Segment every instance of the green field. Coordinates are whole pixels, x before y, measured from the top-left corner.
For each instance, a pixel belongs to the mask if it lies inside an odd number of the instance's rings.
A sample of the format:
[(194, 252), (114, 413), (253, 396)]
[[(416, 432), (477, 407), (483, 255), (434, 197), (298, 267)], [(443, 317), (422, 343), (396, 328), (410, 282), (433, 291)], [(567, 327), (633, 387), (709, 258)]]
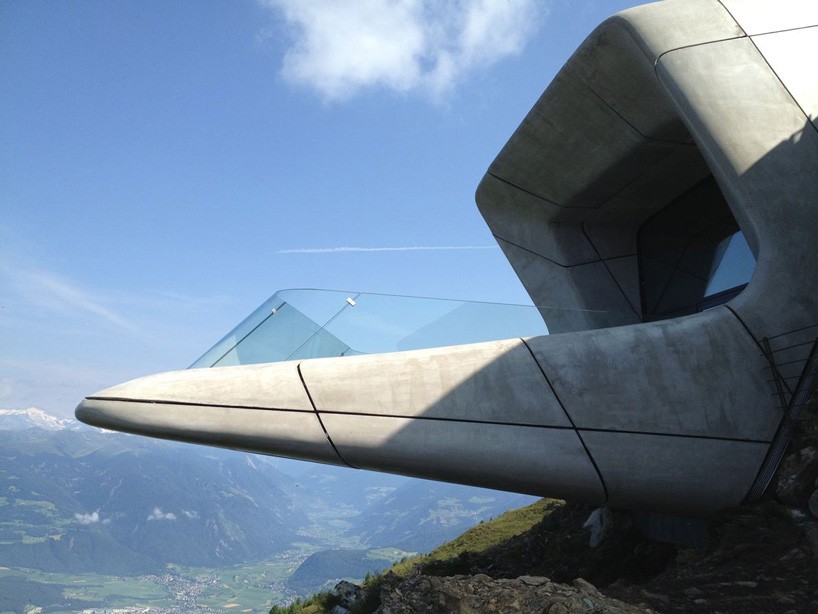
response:
[[(268, 611), (271, 606), (290, 596), (283, 584), (310, 551), (298, 549), (289, 551), (274, 559), (253, 564), (217, 569), (199, 569), (170, 566), (165, 574), (158, 576), (121, 577), (92, 574), (72, 575), (42, 572), (37, 570), (0, 568), (0, 583), (3, 579), (20, 578), (53, 589), (59, 589), (64, 600), (70, 604), (61, 606), (55, 603), (34, 603), (30, 605), (42, 607), (44, 613), (66, 613), (93, 607), (119, 608), (128, 607), (150, 607), (208, 612), (247, 612)], [(25, 604), (16, 604), (11, 611), (21, 612)]]
[[(73, 612), (86, 608), (101, 608), (148, 607), (207, 612), (267, 612), (272, 605), (291, 600), (296, 596), (284, 584), (307, 556), (315, 551), (315, 546), (301, 544), (269, 560), (219, 569), (192, 568), (170, 565), (165, 574), (134, 577), (122, 577), (92, 574), (74, 575), (42, 572), (37, 570), (0, 568), (0, 584), (21, 578), (43, 588), (38, 594), (50, 595), (58, 590), (64, 600), (63, 606), (56, 603), (33, 603), (29, 605), (43, 607), (43, 614), (59, 614)], [(385, 548), (368, 553), (372, 558), (397, 560), (408, 553), (392, 548)], [(10, 610), (0, 609), (0, 613), (24, 611), (25, 604), (17, 604)]]

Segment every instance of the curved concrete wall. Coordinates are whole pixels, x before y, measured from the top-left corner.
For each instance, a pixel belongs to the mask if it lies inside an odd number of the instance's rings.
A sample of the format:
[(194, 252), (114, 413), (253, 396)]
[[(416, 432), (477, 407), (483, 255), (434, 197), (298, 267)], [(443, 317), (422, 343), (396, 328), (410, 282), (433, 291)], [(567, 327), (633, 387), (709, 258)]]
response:
[[(818, 328), (818, 273), (813, 252), (818, 238), (818, 90), (808, 65), (818, 46), (818, 4), (784, 0), (771, 5), (755, 0), (669, 0), (624, 12), (599, 25), (563, 68), (490, 167), (476, 194), (480, 210), (536, 305), (610, 311), (606, 329), (580, 330), (600, 324), (580, 311), (548, 325), (551, 336), (412, 352), (169, 373), (124, 384), (89, 396), (77, 409), (78, 418), (101, 426), (145, 434), (624, 507), (702, 516), (743, 501), (781, 440), (782, 420)], [(691, 219), (712, 206), (727, 207), (755, 253), (758, 263), (749, 286), (728, 304), (675, 319), (646, 307), (644, 254), (640, 254), (640, 232), (647, 232), (645, 222), (671, 206), (682, 221), (689, 202)], [(699, 251), (698, 269), (707, 270), (719, 255), (708, 247)], [(679, 284), (678, 294), (701, 295), (702, 284)], [(765, 347), (772, 351), (782, 375), (774, 378)], [(651, 244), (662, 259), (662, 233)], [(667, 259), (678, 259), (678, 248), (667, 245)]]

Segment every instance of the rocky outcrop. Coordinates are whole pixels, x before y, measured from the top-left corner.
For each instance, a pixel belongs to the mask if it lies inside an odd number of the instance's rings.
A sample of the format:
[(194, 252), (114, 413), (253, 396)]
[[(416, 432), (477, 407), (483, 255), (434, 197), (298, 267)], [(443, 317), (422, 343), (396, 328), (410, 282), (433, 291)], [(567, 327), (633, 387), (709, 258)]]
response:
[[(818, 613), (818, 521), (801, 511), (770, 500), (724, 513), (713, 522), (710, 545), (704, 549), (681, 548), (641, 538), (616, 513), (598, 548), (588, 546), (590, 532), (582, 527), (584, 509), (567, 505), (555, 512), (556, 518), (486, 553), (418, 566), (406, 578), (387, 573), (372, 590), (380, 593), (380, 607), (375, 611), (384, 614), (509, 612), (533, 614), (587, 612), (635, 613), (658, 612), (703, 612), (742, 613), (747, 612)], [(343, 586), (344, 606), (332, 614), (372, 612), (374, 607), (362, 607), (368, 591)], [(589, 575), (599, 587), (578, 576), (579, 572)], [(544, 572), (562, 580), (553, 582)]]
[(471, 576), (438, 577), (425, 575), (417, 575), (400, 582), (386, 581), (381, 592), (381, 607), (375, 611), (381, 614), (452, 613), (470, 614), (498, 612), (534, 612), (548, 614), (600, 613), (621, 614), (644, 614), (652, 611), (648, 608), (632, 606), (605, 596), (590, 583), (580, 578), (574, 580), (570, 585), (552, 582), (546, 577), (524, 576), (514, 579), (494, 579), (482, 573)]
[(641, 583), (620, 579), (605, 587), (605, 593), (628, 602), (644, 601), (660, 612), (708, 612), (739, 613), (750, 612), (811, 613), (818, 612), (818, 551), (809, 538), (809, 532), (815, 530), (816, 522), (797, 510), (788, 509), (772, 500), (723, 513), (713, 524), (711, 542), (705, 550), (680, 549), (663, 571)]

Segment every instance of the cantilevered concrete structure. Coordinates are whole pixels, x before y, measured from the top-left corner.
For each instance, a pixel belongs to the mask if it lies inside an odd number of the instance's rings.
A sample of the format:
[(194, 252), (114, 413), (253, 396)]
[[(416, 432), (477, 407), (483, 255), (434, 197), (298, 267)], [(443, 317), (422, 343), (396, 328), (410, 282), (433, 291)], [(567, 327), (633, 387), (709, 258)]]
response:
[[(703, 516), (761, 493), (788, 440), (792, 420), (812, 387), (816, 364), (811, 353), (818, 333), (818, 85), (814, 63), (818, 55), (818, 4), (809, 0), (668, 0), (619, 13), (599, 26), (568, 61), (489, 168), (476, 193), (479, 209), (536, 305), (554, 308), (546, 319), (551, 335), (384, 354), (296, 360), (165, 373), (122, 384), (87, 397), (77, 408), (77, 418), (92, 424), (135, 433), (642, 510)], [(725, 240), (741, 230), (757, 262), (748, 286), (710, 297), (707, 286), (723, 255)]]

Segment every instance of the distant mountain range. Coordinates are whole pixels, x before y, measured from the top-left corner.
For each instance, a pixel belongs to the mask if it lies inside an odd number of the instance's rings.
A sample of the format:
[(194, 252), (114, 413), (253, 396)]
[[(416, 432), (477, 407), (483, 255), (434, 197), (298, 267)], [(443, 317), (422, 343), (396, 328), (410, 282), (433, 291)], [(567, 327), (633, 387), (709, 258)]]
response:
[(92, 572), (121, 575), (134, 575), (162, 571), (168, 563), (199, 567), (218, 567), (270, 557), (298, 542), (329, 550), (341, 545), (365, 548), (396, 546), (405, 550), (427, 550), (478, 522), (534, 499), (523, 496), (301, 462), (107, 432), (53, 417), (36, 408), (0, 411), (0, 566), (72, 573)]
[(55, 417), (38, 408), (31, 407), (26, 409), (0, 409), (0, 430), (22, 430), (32, 428), (39, 428), (52, 431), (61, 430), (68, 428), (80, 428), (80, 424), (73, 420)]
[(290, 545), (306, 517), (281, 487), (290, 479), (256, 457), (218, 450), (198, 449), (126, 435), (104, 433), (90, 429), (17, 429), (0, 433), (0, 565), (56, 571), (132, 574), (160, 571), (170, 562), (201, 567), (221, 566), (261, 557)]

